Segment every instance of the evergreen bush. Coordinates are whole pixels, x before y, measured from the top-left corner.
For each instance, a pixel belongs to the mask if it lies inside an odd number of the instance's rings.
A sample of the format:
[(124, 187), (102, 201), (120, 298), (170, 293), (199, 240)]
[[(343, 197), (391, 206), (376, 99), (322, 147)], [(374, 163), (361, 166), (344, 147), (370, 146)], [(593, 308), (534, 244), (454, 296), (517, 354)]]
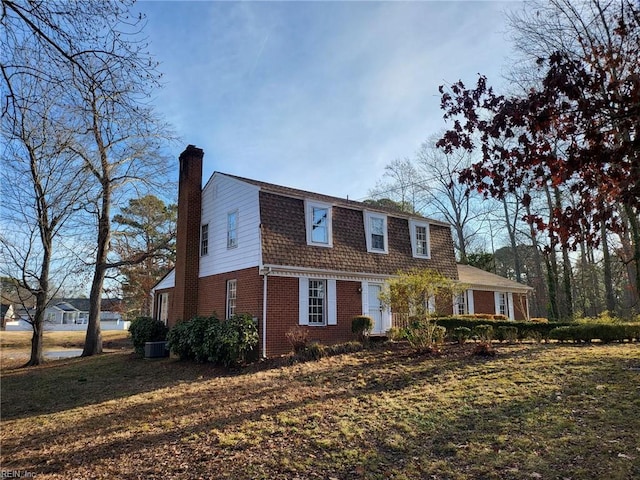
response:
[(164, 341), (167, 337), (168, 328), (162, 321), (150, 318), (151, 317), (136, 317), (131, 323), (128, 330), (131, 336), (135, 352), (140, 354), (144, 354), (144, 346), (146, 342)]

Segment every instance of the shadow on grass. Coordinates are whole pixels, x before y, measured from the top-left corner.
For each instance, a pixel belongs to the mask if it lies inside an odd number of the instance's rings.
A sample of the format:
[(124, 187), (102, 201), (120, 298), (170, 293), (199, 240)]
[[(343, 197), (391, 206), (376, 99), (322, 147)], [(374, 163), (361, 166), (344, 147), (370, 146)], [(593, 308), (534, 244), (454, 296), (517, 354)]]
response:
[[(374, 351), (271, 371), (231, 376), (219, 381), (209, 381), (224, 373), (209, 366), (167, 360), (147, 361), (120, 354), (68, 361), (2, 377), (4, 418), (6, 389), (29, 385), (38, 393), (31, 406), (10, 408), (14, 419), (74, 408), (188, 383), (182, 392), (178, 389), (92, 415), (90, 410), (85, 417), (66, 426), (4, 441), (4, 453), (26, 451), (22, 457), (5, 464), (19, 470), (40, 466), (38, 473), (65, 473), (71, 466), (98, 465), (111, 459), (127, 459), (137, 473), (160, 479), (157, 466), (145, 463), (144, 455), (131, 454), (139, 450), (169, 449), (177, 456), (207, 458), (204, 464), (192, 464), (190, 474), (219, 478), (231, 472), (234, 478), (259, 478), (255, 470), (245, 468), (255, 461), (267, 466), (270, 479), (282, 467), (273, 452), (284, 453), (297, 462), (296, 472), (308, 476), (320, 469), (322, 475), (343, 478), (385, 478), (400, 469), (413, 479), (430, 475), (446, 463), (470, 464), (471, 478), (521, 478), (522, 471), (508, 473), (514, 465), (526, 464), (527, 472), (565, 469), (580, 473), (578, 457), (596, 447), (597, 436), (583, 437), (579, 432), (602, 428), (609, 419), (576, 414), (570, 419), (561, 400), (565, 393), (580, 397), (586, 385), (593, 386), (608, 378), (616, 386), (629, 380), (626, 375), (611, 375), (612, 365), (628, 358), (592, 360), (576, 357), (557, 367), (574, 366), (580, 375), (558, 380), (558, 385), (540, 385), (516, 399), (491, 401), (473, 390), (453, 406), (433, 404), (430, 410), (394, 408), (388, 418), (376, 417), (376, 425), (367, 425), (367, 436), (357, 437), (344, 447), (361, 453), (360, 458), (346, 458), (340, 444), (319, 450), (317, 444), (287, 425), (266, 434), (251, 428), (246, 435), (265, 436), (258, 442), (237, 442), (232, 446), (222, 443), (215, 432), (236, 430), (244, 424), (272, 428), (281, 413), (309, 423), (309, 411), (330, 417), (341, 415), (338, 405), (354, 400), (361, 406), (351, 415), (366, 421), (366, 410), (381, 407), (373, 401), (383, 394), (402, 398), (403, 392), (427, 386), (446, 389), (447, 376), (484, 375), (506, 368), (502, 360), (525, 363), (556, 347), (542, 346), (531, 349), (502, 349), (496, 359), (458, 358), (429, 358), (400, 352)], [(620, 431), (637, 428), (638, 419), (625, 425), (622, 417), (634, 413), (622, 407), (609, 426)], [(55, 453), (42, 448), (54, 433), (57, 439), (72, 438), (69, 446)], [(282, 438), (295, 447), (285, 451), (265, 447), (267, 439)], [(395, 416), (407, 421), (412, 432), (396, 431)], [(614, 468), (596, 455), (592, 469)], [(396, 433), (403, 437), (401, 444), (394, 446), (389, 440)], [(10, 394), (9, 400), (26, 399), (23, 391)], [(140, 427), (148, 424), (164, 426), (145, 433)], [(63, 397), (46, 406), (51, 394)], [(236, 457), (243, 452), (253, 453), (239, 461)]]

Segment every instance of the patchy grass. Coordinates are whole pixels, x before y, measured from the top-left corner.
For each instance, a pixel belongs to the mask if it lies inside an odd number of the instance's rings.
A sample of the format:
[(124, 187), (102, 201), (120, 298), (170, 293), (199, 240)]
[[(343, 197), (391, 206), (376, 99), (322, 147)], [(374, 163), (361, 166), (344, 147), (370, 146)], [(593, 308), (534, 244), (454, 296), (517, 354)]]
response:
[[(86, 331), (45, 331), (43, 335), (44, 349), (73, 348), (83, 348)], [(0, 347), (3, 350), (22, 350), (31, 348), (32, 331), (0, 331)], [(104, 345), (110, 348), (131, 347), (128, 331), (119, 330), (117, 331), (108, 330), (101, 332)]]
[(469, 347), (450, 346), (442, 357), (415, 356), (408, 351), (384, 348), (326, 358), (320, 361), (268, 369), (253, 368), (226, 373), (206, 365), (194, 365), (170, 359), (147, 361), (125, 353), (113, 353), (93, 358), (58, 361), (40, 367), (2, 372), (2, 469), (35, 472), (38, 478), (183, 478), (288, 479), (298, 478), (381, 479), (393, 478), (502, 479), (540, 478), (549, 479), (631, 479), (640, 477), (640, 344), (578, 346), (536, 345), (499, 346), (496, 358), (471, 357)]

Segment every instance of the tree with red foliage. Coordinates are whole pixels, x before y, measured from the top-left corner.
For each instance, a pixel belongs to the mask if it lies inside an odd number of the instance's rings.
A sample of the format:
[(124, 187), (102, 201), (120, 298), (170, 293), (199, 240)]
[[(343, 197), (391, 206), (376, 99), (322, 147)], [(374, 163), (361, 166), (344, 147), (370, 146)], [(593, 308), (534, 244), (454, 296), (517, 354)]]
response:
[[(557, 51), (537, 62), (544, 73), (542, 83), (520, 96), (498, 96), (488, 84), (486, 76), (480, 76), (475, 88), (467, 89), (461, 81), (440, 90), (445, 120), (453, 120), (453, 126), (437, 143), (447, 153), (459, 148), (471, 151), (479, 145), (483, 159), (460, 173), (460, 181), (486, 195), (499, 198), (522, 187), (527, 191), (559, 186), (566, 188), (576, 198), (572, 204), (556, 208), (547, 219), (534, 214), (525, 219), (538, 230), (547, 230), (562, 245), (574, 248), (582, 241), (595, 246), (600, 240), (603, 226), (612, 232), (628, 227), (633, 235), (636, 291), (640, 288), (640, 49), (640, 9), (631, 0), (620, 0), (619, 8), (609, 16), (606, 41), (596, 43), (583, 39), (581, 56), (567, 51)], [(530, 199), (526, 194), (523, 200), (526, 204)]]

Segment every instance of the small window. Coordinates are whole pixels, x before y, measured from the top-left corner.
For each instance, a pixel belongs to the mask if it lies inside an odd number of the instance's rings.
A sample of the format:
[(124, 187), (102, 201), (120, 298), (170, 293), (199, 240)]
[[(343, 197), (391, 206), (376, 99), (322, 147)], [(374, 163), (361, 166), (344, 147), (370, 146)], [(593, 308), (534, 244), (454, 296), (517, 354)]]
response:
[(168, 320), (168, 293), (163, 293), (159, 295), (158, 307), (159, 311), (158, 312), (157, 319), (161, 321), (166, 325)]
[(226, 310), (226, 319), (231, 318), (236, 312), (237, 286), (237, 279), (227, 280)]
[(496, 309), (496, 313), (503, 315), (508, 316), (508, 305), (507, 294), (503, 292), (498, 292), (496, 296), (497, 302)]
[(418, 222), (414, 220), (410, 220), (411, 241), (413, 254), (414, 257), (426, 258), (430, 258), (429, 233), (429, 224), (424, 222)]
[(387, 216), (380, 214), (376, 214), (369, 212), (365, 212), (365, 230), (368, 252), (383, 253), (388, 253), (387, 223)]
[(238, 234), (237, 230), (238, 228), (238, 212), (236, 211), (228, 214), (227, 223), (227, 248), (233, 248), (237, 247), (238, 243)]
[(201, 237), (200, 252), (201, 256), (204, 256), (208, 254), (208, 244), (209, 240), (208, 235), (208, 224), (205, 224), (201, 226)]
[(330, 247), (332, 246), (332, 209), (331, 205), (321, 203), (305, 201), (307, 240), (307, 244), (312, 245)]
[(309, 279), (309, 325), (325, 325), (326, 305), (326, 281), (324, 280)]
[(460, 293), (455, 297), (454, 304), (454, 314), (459, 315), (464, 315), (468, 313), (467, 306), (466, 297), (465, 293)]

